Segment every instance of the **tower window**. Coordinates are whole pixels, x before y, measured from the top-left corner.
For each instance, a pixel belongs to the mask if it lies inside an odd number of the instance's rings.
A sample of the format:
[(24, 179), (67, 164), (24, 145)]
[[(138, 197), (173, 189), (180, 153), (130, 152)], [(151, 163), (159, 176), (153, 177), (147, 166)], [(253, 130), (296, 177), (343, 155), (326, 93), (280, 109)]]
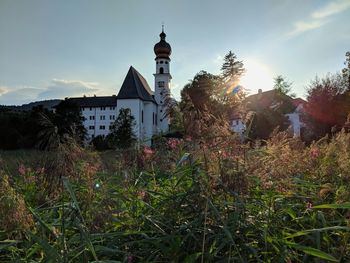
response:
[(163, 64), (165, 62), (161, 61), (160, 60), (160, 64)]
[(163, 67), (160, 67), (159, 72), (160, 74), (164, 74), (164, 70)]
[(164, 81), (159, 81), (158, 83), (158, 87), (164, 87), (165, 84)]
[(165, 61), (165, 64), (168, 64), (168, 61)]

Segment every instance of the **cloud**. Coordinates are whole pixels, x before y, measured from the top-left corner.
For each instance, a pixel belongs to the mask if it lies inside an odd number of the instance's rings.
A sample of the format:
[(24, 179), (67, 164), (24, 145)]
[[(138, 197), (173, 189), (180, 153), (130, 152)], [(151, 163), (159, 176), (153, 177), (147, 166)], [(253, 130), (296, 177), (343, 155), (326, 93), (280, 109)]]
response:
[(22, 86), (18, 87), (14, 87), (16, 88), (10, 87), (1, 87), (2, 90), (5, 90), (5, 92), (0, 94), (0, 105), (20, 105), (36, 100), (39, 93), (42, 92), (42, 89), (26, 86)]
[(312, 20), (307, 22), (303, 21), (296, 22), (294, 25), (294, 29), (286, 34), (288, 35), (286, 36), (290, 37), (298, 35), (307, 31), (313, 30), (318, 28), (328, 23), (328, 21)]
[(5, 87), (0, 86), (0, 96), (5, 93), (7, 92), (7, 88)]
[(348, 0), (339, 0), (341, 1), (337, 1), (331, 2), (322, 8), (312, 13), (312, 17), (316, 19), (320, 19), (331, 16), (344, 11), (349, 8), (350, 8), (350, 1)]
[(97, 87), (99, 84), (95, 82), (86, 82), (79, 80), (70, 80), (52, 79), (52, 85), (48, 86), (45, 90), (38, 95), (38, 100), (58, 98), (61, 99), (67, 97), (80, 96), (85, 95), (90, 96), (98, 91)]
[(31, 102), (36, 101), (54, 99), (61, 99), (67, 97), (82, 96), (84, 95), (91, 96), (97, 92), (98, 90), (99, 83), (93, 82), (86, 82), (79, 80), (71, 80), (53, 79), (48, 87), (40, 88), (27, 86), (23, 86), (11, 87), (0, 86), (0, 105), (20, 105)]
[(292, 30), (285, 35), (288, 37), (293, 37), (308, 31), (314, 30), (319, 28), (330, 22), (330, 17), (335, 15), (346, 10), (346, 9), (350, 8), (350, 0), (339, 0), (337, 1), (329, 2), (328, 4), (311, 13), (310, 17), (304, 20), (299, 21), (295, 23)]

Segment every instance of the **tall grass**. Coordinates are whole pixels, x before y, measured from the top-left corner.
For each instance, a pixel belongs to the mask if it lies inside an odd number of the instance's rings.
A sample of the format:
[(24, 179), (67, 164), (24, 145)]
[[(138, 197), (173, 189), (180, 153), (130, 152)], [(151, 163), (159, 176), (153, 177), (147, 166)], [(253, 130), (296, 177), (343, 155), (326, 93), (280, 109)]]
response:
[[(123, 154), (111, 152), (101, 155), (109, 161), (107, 166), (96, 153), (86, 152), (72, 155), (72, 162), (67, 174), (61, 177), (56, 194), (37, 198), (25, 178), (45, 176), (27, 169), (23, 174), (12, 174), (10, 181), (3, 171), (1, 187), (5, 190), (0, 195), (7, 205), (10, 201), (6, 196), (13, 196), (11, 201), (23, 216), (22, 220), (13, 220), (13, 227), (0, 226), (0, 261), (37, 262), (350, 262), (349, 230), (350, 206), (348, 192), (349, 186), (347, 182), (349, 159), (343, 158), (349, 154), (350, 134), (341, 134), (331, 139), (306, 147), (295, 139), (280, 134), (267, 142), (266, 147), (252, 148), (233, 144), (197, 145), (193, 142), (182, 141), (166, 143), (158, 149), (148, 149), (144, 152)], [(40, 194), (40, 184), (45, 185), (45, 181), (37, 180), (36, 193)], [(4, 216), (5, 207), (1, 206), (1, 220), (10, 220)], [(20, 227), (23, 222), (28, 224), (24, 227)]]

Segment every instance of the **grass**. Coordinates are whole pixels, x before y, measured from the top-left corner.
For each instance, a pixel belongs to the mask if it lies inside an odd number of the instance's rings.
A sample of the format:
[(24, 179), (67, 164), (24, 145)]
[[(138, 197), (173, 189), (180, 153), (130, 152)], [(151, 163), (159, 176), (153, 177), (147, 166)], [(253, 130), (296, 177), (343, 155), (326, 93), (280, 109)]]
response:
[[(2, 199), (0, 223), (11, 220), (12, 224), (0, 224), (0, 261), (34, 262), (350, 262), (349, 233), (350, 229), (349, 212), (350, 205), (347, 167), (349, 160), (343, 157), (349, 154), (350, 134), (341, 134), (327, 142), (306, 147), (301, 145), (294, 139), (281, 136), (270, 140), (265, 148), (248, 150), (241, 157), (235, 149), (222, 153), (228, 146), (209, 147), (198, 150), (197, 144), (181, 142), (172, 149), (165, 145), (151, 152), (107, 152), (99, 153), (83, 150), (69, 153), (70, 161), (62, 167), (61, 162), (42, 173), (37, 173), (33, 168), (47, 153), (31, 151), (1, 152), (0, 157), (3, 170), (1, 174)], [(60, 169), (61, 178), (55, 186), (56, 192), (45, 191), (47, 173)], [(25, 171), (19, 172), (18, 167), (24, 163)]]

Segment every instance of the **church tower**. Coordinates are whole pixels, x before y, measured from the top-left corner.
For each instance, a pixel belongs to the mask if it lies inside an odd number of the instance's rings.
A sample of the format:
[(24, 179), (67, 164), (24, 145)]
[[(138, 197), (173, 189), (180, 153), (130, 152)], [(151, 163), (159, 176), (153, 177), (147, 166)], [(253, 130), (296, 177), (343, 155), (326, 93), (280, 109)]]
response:
[(170, 62), (171, 48), (170, 44), (165, 41), (166, 35), (164, 32), (164, 26), (160, 35), (160, 41), (154, 45), (154, 52), (156, 56), (155, 60), (156, 62), (156, 73), (154, 74), (155, 80), (155, 88), (154, 97), (158, 105), (157, 109), (158, 107), (156, 118), (157, 127), (158, 127), (160, 131), (165, 132), (169, 130), (170, 119), (167, 115), (167, 106), (168, 98), (170, 98), (170, 83), (171, 79), (170, 68)]

